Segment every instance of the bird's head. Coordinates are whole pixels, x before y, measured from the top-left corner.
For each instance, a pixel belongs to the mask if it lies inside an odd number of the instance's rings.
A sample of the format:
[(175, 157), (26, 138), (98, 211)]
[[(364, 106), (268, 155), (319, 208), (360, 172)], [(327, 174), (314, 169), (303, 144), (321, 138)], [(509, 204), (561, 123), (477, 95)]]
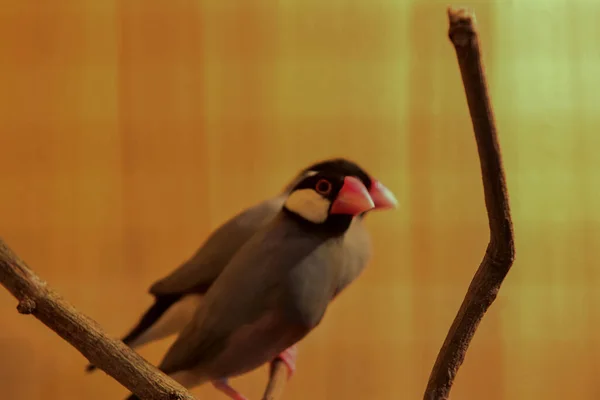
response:
[(373, 177), (369, 174), (361, 167), (356, 163), (344, 158), (334, 158), (315, 163), (306, 168), (300, 173), (300, 177), (320, 172), (349, 176), (353, 176), (359, 179), (367, 189), (374, 204), (373, 210), (383, 210), (396, 208), (398, 205), (398, 201), (392, 192), (378, 180)]
[(364, 184), (356, 177), (337, 173), (309, 171), (291, 190), (284, 203), (284, 210), (310, 224), (322, 227), (330, 231), (344, 232), (350, 225), (354, 217), (374, 208), (374, 203)]

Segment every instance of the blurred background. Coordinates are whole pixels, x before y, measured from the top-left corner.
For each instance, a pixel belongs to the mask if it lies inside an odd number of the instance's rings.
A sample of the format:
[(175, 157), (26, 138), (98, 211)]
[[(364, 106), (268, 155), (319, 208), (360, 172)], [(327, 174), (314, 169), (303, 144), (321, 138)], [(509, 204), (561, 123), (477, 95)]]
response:
[[(66, 1), (57, 3), (3, 0), (0, 9), (0, 235), (35, 271), (80, 310), (98, 321), (111, 335), (122, 336), (151, 302), (147, 288), (191, 255), (210, 232), (232, 214), (279, 191), (291, 176), (312, 161), (339, 155), (356, 160), (395, 192), (402, 206), (398, 210), (373, 214), (368, 219), (376, 253), (366, 271), (330, 308), (322, 324), (301, 343), (297, 373), (287, 387), (285, 399), (416, 399), (422, 396), (431, 367), (485, 249), (488, 233), (477, 152), (454, 51), (447, 37), (446, 2), (425, 0), (170, 1)], [(497, 299), (478, 329), (452, 392), (452, 399), (598, 399), (600, 273), (596, 264), (600, 254), (600, 167), (597, 105), (600, 100), (600, 4), (591, 0), (462, 1), (476, 11), (510, 192), (518, 257)], [(84, 374), (85, 358), (33, 318), (17, 315), (15, 299), (0, 289), (0, 391), (2, 399), (121, 399), (128, 392), (104, 373)], [(232, 381), (235, 387), (252, 399), (260, 398), (268, 377), (266, 367)], [(141, 355), (157, 364), (172, 339), (142, 348)], [(208, 386), (192, 391), (201, 399), (225, 399)]]

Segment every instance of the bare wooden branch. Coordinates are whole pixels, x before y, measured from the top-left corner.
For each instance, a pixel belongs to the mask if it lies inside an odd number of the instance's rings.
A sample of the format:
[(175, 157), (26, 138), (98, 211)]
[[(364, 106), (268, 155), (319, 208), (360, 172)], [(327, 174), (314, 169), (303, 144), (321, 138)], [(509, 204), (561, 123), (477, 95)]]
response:
[(270, 375), (269, 381), (264, 394), (262, 400), (278, 400), (282, 398), (285, 386), (288, 379), (288, 369), (284, 362), (278, 359), (271, 364)]
[(449, 37), (455, 49), (460, 69), (478, 149), (484, 189), (484, 194), (490, 229), (490, 240), (484, 257), (476, 273), (439, 353), (428, 382), (424, 397), (425, 400), (444, 400), (448, 398), (455, 377), (462, 363), (471, 340), (482, 318), (495, 299), (502, 283), (514, 261), (515, 253), (512, 223), (510, 213), (509, 202), (499, 145), (482, 62), (474, 15), (465, 9), (457, 9), (449, 8)]
[(147, 400), (194, 400), (193, 396), (175, 381), (165, 375), (120, 341), (107, 336), (95, 321), (77, 311), (74, 307), (52, 290), (19, 258), (11, 250), (0, 238), (0, 282), (19, 302), (17, 309), (20, 314), (31, 314), (63, 338), (79, 351), (91, 362), (96, 365), (142, 399)]

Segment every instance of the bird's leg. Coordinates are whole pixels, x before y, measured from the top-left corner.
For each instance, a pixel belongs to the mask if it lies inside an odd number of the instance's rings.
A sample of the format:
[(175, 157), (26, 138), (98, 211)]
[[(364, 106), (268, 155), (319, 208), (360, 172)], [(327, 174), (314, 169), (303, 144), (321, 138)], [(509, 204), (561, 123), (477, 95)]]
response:
[(296, 368), (297, 350), (297, 345), (293, 345), (282, 352), (277, 357), (271, 364), (273, 366), (274, 361), (281, 360), (285, 364), (288, 370), (288, 380), (292, 377), (294, 373)]
[(215, 388), (223, 393), (233, 400), (249, 400), (242, 395), (229, 385), (228, 379), (224, 378), (224, 379), (215, 380), (211, 382)]

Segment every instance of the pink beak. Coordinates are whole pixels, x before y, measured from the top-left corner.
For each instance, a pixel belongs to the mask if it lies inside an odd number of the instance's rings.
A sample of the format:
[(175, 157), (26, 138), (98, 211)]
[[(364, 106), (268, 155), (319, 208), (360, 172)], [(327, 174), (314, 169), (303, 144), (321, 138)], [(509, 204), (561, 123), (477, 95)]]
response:
[(369, 193), (366, 188), (359, 179), (351, 176), (345, 176), (344, 183), (336, 199), (333, 203), (329, 214), (343, 214), (355, 216), (369, 210), (373, 209), (375, 205)]
[(372, 182), (371, 191), (370, 189), (369, 193), (376, 207), (373, 208), (383, 210), (397, 208), (398, 202), (396, 198), (392, 192), (378, 180), (371, 178)]

